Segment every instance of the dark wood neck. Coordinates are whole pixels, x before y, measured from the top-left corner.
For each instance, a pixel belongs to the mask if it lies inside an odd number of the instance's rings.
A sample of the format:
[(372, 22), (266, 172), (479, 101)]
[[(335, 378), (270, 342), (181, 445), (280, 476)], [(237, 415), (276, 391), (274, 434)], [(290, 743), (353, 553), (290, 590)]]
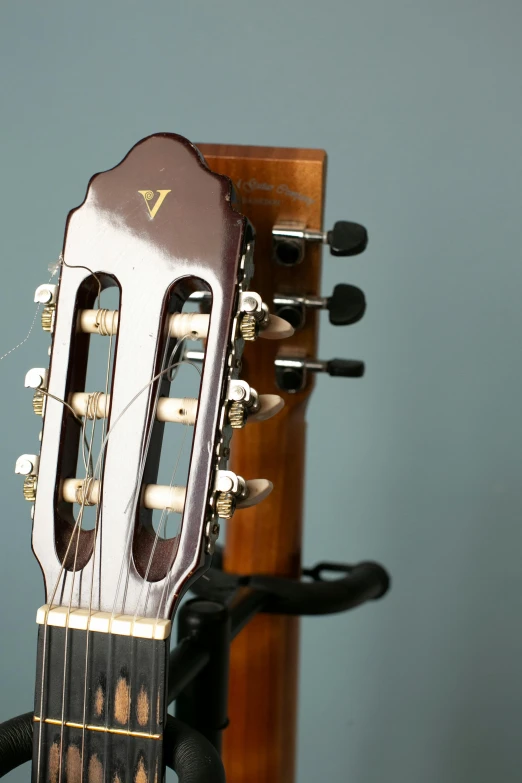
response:
[(41, 625), (39, 631), (36, 679), (32, 783), (161, 783), (164, 778), (162, 743), (167, 707), (165, 700), (169, 639), (160, 641)]

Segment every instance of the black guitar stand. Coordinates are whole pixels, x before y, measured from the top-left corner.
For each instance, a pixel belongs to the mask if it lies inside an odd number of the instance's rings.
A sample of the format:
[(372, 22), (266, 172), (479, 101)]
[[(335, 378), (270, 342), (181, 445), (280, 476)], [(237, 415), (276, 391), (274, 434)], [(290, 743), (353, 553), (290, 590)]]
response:
[[(194, 584), (192, 591), (197, 597), (185, 603), (178, 612), (178, 644), (170, 653), (168, 702), (176, 701), (176, 718), (168, 716), (164, 740), (165, 761), (178, 775), (180, 783), (225, 783), (225, 775), (220, 756), (222, 731), (227, 727), (228, 676), (230, 643), (258, 612), (304, 616), (329, 614), (346, 611), (369, 601), (383, 597), (389, 589), (390, 580), (385, 568), (371, 561), (352, 566), (325, 562), (303, 571), (304, 581), (262, 575), (240, 576), (221, 571), (221, 553), (219, 549), (214, 556), (213, 567)], [(0, 724), (0, 777), (31, 759), (33, 722), (30, 712)], [(339, 578), (323, 579), (328, 574), (341, 574)]]

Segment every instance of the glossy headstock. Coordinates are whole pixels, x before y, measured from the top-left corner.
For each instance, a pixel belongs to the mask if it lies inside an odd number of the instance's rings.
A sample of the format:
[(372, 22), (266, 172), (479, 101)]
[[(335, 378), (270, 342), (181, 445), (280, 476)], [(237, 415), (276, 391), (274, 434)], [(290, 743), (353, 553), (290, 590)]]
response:
[[(233, 403), (245, 403), (238, 416), (253, 399), (253, 411), (260, 412), (259, 397), (238, 380), (244, 341), (256, 336), (279, 337), (292, 333), (285, 323), (269, 315), (259, 296), (248, 291), (253, 269), (254, 234), (248, 219), (234, 207), (231, 181), (210, 171), (196, 148), (180, 136), (159, 133), (138, 143), (117, 167), (92, 177), (84, 203), (69, 214), (58, 287), (41, 286), (35, 297), (45, 305), (42, 323), (52, 334), (50, 371), (31, 371), (25, 384), (36, 389), (34, 411), (45, 414), (40, 458), (23, 455), (16, 468), (26, 476), (24, 489), (27, 499), (34, 499), (33, 547), (44, 574), (48, 602), (96, 611), (169, 618), (176, 599), (207, 563), (219, 528), (218, 519), (263, 498), (271, 488), (270, 482), (246, 482), (227, 470)], [(155, 481), (164, 428), (194, 424), (187, 487), (157, 485)], [(185, 405), (169, 400), (170, 369), (183, 356), (186, 339), (204, 338), (205, 350), (199, 397)], [(84, 387), (91, 340), (110, 340), (115, 354), (108, 370), (107, 393)], [(104, 420), (107, 430), (101, 447), (88, 474), (78, 476), (85, 418)], [(156, 508), (182, 512), (181, 528), (177, 537), (165, 540), (153, 532), (149, 512)], [(211, 301), (206, 314), (181, 314), (186, 299), (203, 291)], [(97, 506), (95, 529), (79, 531), (78, 515), (88, 503)], [(120, 305), (114, 311), (103, 307), (103, 289), (117, 287)], [(272, 413), (278, 407), (273, 400), (264, 401)]]

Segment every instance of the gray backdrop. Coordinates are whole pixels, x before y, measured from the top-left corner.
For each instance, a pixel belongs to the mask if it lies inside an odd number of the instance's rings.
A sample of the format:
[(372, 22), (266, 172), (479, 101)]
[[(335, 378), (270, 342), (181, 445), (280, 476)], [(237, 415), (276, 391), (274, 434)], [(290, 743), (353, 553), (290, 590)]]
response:
[[(305, 560), (379, 558), (393, 573), (393, 591), (386, 600), (348, 615), (303, 622), (298, 768), (300, 783), (350, 780), (359, 783), (507, 783), (521, 778), (521, 707), (521, 451), (522, 320), (520, 100), (522, 5), (516, 0), (373, 0), (247, 3), (238, 1), (49, 2), (3, 2), (0, 11), (0, 256), (2, 260), (1, 343), (6, 351), (25, 336), (33, 314), (32, 294), (60, 249), (67, 210), (81, 202), (90, 174), (113, 166), (138, 139), (154, 131), (174, 130), (196, 140), (326, 148), (329, 154), (327, 224), (344, 217), (365, 223), (371, 232), (368, 252), (356, 259), (324, 259), (324, 292), (341, 280), (363, 287), (369, 302), (366, 318), (355, 327), (335, 329), (322, 319), (320, 355), (365, 358), (368, 372), (362, 382), (320, 378), (310, 406), (306, 498)], [(30, 520), (13, 467), (17, 454), (35, 449), (38, 428), (22, 378), (26, 368), (45, 364), (47, 339), (36, 333), (17, 353), (0, 362), (1, 398), (0, 492), (2, 497), (0, 720), (31, 708), (35, 649), (34, 611), (42, 599), (41, 578), (30, 549)], [(27, 768), (10, 778), (27, 781)]]

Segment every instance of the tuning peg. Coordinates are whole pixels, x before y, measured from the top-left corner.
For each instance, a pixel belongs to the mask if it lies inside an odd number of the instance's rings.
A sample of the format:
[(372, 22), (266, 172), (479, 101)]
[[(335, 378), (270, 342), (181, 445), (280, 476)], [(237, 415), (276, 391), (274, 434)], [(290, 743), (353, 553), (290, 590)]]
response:
[(362, 377), (364, 373), (364, 362), (356, 360), (333, 359), (329, 361), (312, 360), (295, 357), (279, 357), (275, 359), (276, 375), (276, 381), (279, 387), (288, 393), (294, 393), (303, 389), (306, 385), (308, 372), (324, 372), (333, 377)]
[(49, 305), (56, 304), (57, 286), (58, 285), (46, 283), (38, 286), (35, 292), (34, 299), (34, 303), (40, 303), (45, 305)]
[(36, 289), (34, 297), (35, 302), (44, 305), (42, 312), (41, 321), (42, 327), (44, 331), (53, 332), (56, 307), (57, 289), (57, 285), (47, 283), (41, 285)]
[[(228, 410), (228, 420), (233, 428), (241, 428), (248, 422), (259, 422), (268, 420), (277, 414), (284, 406), (284, 402), (280, 396), (272, 394), (258, 394), (246, 381), (233, 380), (228, 383), (227, 399), (230, 404)], [(157, 421), (190, 425), (195, 425), (198, 407), (198, 398), (185, 398), (159, 397), (156, 408)], [(91, 393), (83, 392), (75, 392), (71, 396), (69, 405), (77, 416), (89, 419), (102, 419), (107, 416), (110, 406), (110, 396), (100, 392)], [(198, 354), (198, 361), (202, 361), (203, 353), (193, 352)]]
[(265, 421), (276, 415), (284, 406), (284, 401), (277, 395), (259, 395), (246, 381), (238, 380), (231, 380), (228, 386), (227, 397), (230, 402), (228, 417), (229, 424), (234, 428), (243, 428), (248, 421)]
[(330, 323), (337, 326), (354, 324), (362, 318), (366, 309), (366, 300), (363, 291), (355, 286), (347, 284), (338, 284), (334, 289), (332, 295), (327, 301), (327, 308), (329, 312), (329, 317)]
[[(364, 362), (356, 360), (333, 359), (329, 361), (324, 361), (283, 356), (275, 359), (276, 381), (280, 389), (288, 393), (293, 393), (301, 390), (306, 386), (307, 372), (324, 372), (334, 377), (363, 377), (365, 368)], [(183, 360), (200, 364), (204, 358), (204, 353), (199, 351), (185, 351)], [(260, 395), (260, 397), (267, 396), (278, 396), (276, 395)], [(282, 405), (276, 411), (280, 410)]]
[(328, 309), (330, 323), (337, 326), (354, 324), (363, 317), (366, 307), (366, 300), (362, 290), (354, 286), (346, 284), (338, 284), (330, 297), (306, 296), (279, 294), (275, 294), (274, 299), (275, 312), (289, 323), (297, 330), (303, 327), (306, 319), (306, 309)]
[(279, 395), (271, 394), (261, 394), (259, 397), (259, 406), (257, 410), (249, 414), (247, 421), (249, 422), (263, 422), (271, 418), (281, 411), (285, 404), (283, 399)]
[(25, 499), (30, 502), (34, 502), (36, 498), (37, 480), (39, 465), (39, 456), (32, 454), (23, 454), (17, 459), (15, 467), (15, 473), (24, 476), (23, 494)]
[(303, 260), (306, 242), (328, 244), (332, 255), (337, 256), (353, 256), (361, 253), (366, 249), (368, 242), (368, 236), (366, 228), (359, 224), (347, 221), (337, 221), (331, 230), (325, 232), (315, 229), (308, 228), (302, 223), (287, 221), (275, 225), (272, 230), (273, 246), (273, 254), (276, 261), (280, 264), (287, 266), (292, 266), (299, 263)]
[(368, 242), (368, 236), (366, 228), (359, 224), (347, 221), (338, 221), (326, 235), (326, 241), (330, 248), (331, 254), (335, 256), (352, 256), (360, 254), (366, 249)]
[(282, 339), (293, 336), (294, 331), (293, 327), (281, 317), (275, 316), (270, 314), (267, 306), (262, 300), (258, 293), (251, 291), (240, 292), (239, 301), (239, 310), (242, 314), (240, 322), (240, 333), (244, 340), (249, 341), (255, 340), (258, 336), (267, 339)]
[[(267, 339), (282, 339), (292, 336), (294, 332), (294, 328), (280, 317), (270, 314), (267, 306), (256, 292), (246, 291), (240, 293), (238, 315), (240, 336), (247, 341), (252, 341), (259, 337)], [(211, 315), (207, 313), (188, 312), (172, 314), (169, 318), (169, 336), (178, 339), (184, 338), (192, 340), (207, 339)], [(79, 317), (79, 327), (82, 332), (107, 336), (116, 334), (118, 329), (119, 315), (117, 310), (101, 310), (88, 309), (80, 311)], [(50, 316), (52, 325), (54, 317), (54, 308)]]
[[(215, 509), (219, 517), (227, 519), (231, 517), (236, 509), (248, 508), (261, 502), (272, 492), (273, 484), (265, 479), (246, 480), (231, 471), (225, 470), (217, 470), (214, 488), (215, 496)], [(183, 513), (186, 496), (186, 488), (182, 486), (176, 486), (150, 484), (144, 485), (141, 495), (141, 500), (145, 508), (160, 510), (168, 509), (173, 512)], [(98, 479), (89, 479), (72, 478), (63, 480), (62, 487), (62, 497), (65, 502), (88, 506), (96, 505), (100, 502), (101, 485)]]
[(39, 456), (32, 454), (23, 454), (17, 459), (15, 467), (15, 473), (22, 475), (37, 475), (39, 466)]
[(353, 378), (363, 377), (365, 369), (364, 361), (356, 360), (333, 359), (326, 362), (317, 362), (317, 365), (321, 364), (321, 367), (317, 366), (308, 367), (314, 371), (326, 372), (333, 377), (355, 377)]
[(271, 492), (273, 488), (273, 483), (265, 479), (246, 480), (231, 471), (218, 469), (215, 482), (216, 500), (216, 510), (219, 518), (230, 519), (236, 510), (251, 507), (263, 501)]
[(33, 409), (35, 414), (43, 417), (45, 410), (46, 396), (43, 390), (47, 390), (48, 376), (48, 370), (45, 368), (33, 368), (26, 373), (24, 382), (24, 386), (35, 390), (33, 397)]

